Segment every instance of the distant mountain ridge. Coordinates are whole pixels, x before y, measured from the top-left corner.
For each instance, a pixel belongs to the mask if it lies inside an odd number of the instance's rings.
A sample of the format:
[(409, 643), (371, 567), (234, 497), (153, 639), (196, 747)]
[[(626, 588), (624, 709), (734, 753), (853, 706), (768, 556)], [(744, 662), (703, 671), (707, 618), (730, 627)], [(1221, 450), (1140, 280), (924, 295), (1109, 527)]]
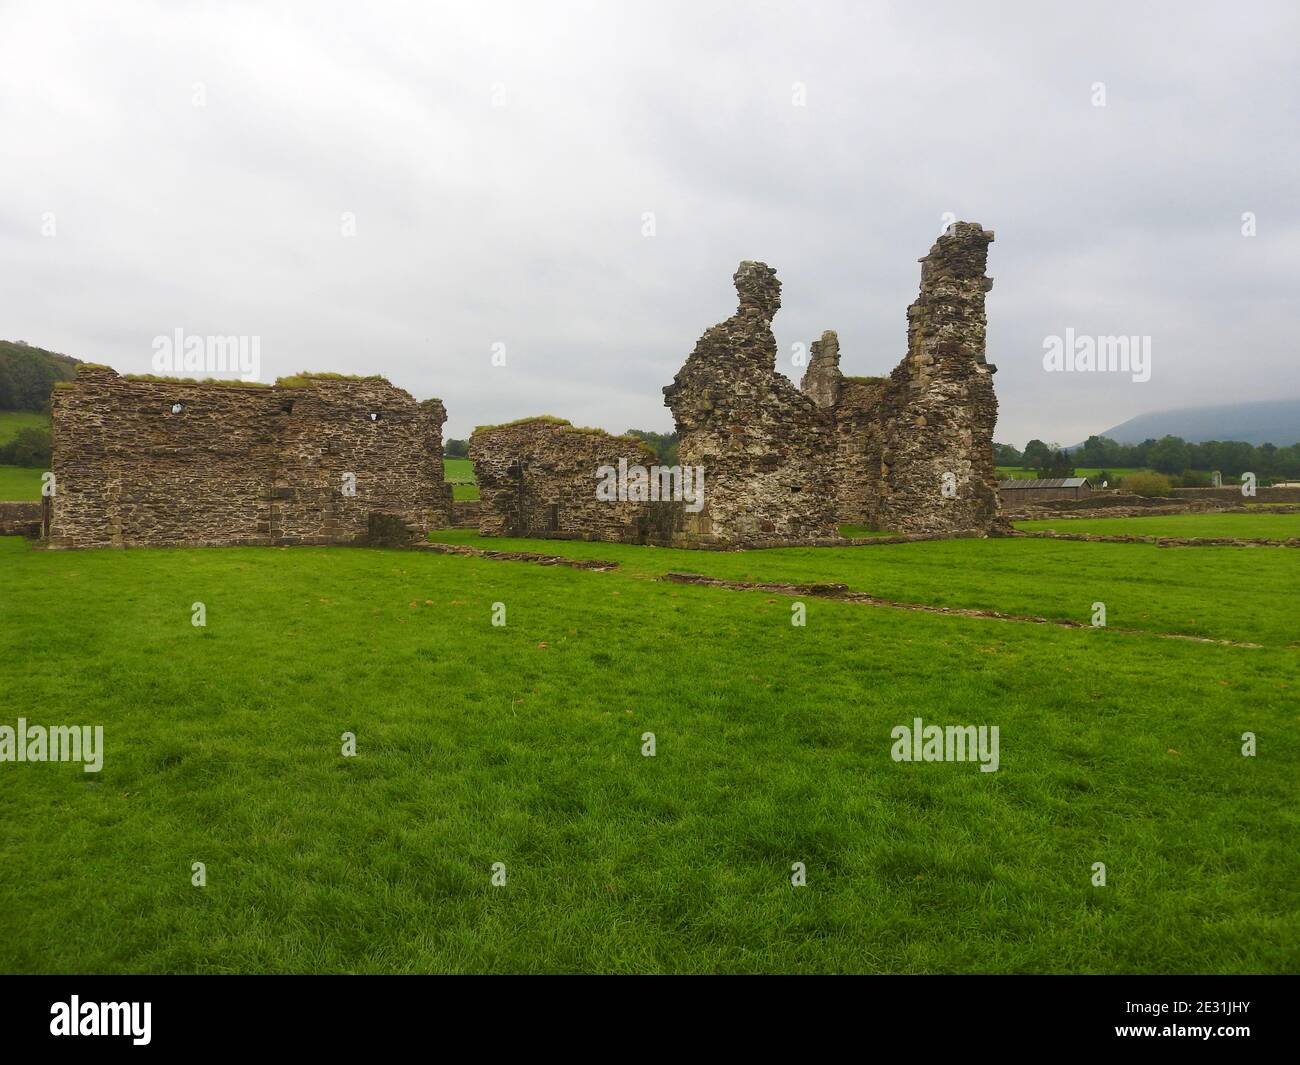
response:
[(1300, 442), (1300, 398), (1199, 407), (1191, 407), (1142, 414), (1098, 434), (1124, 444), (1136, 444), (1148, 439), (1159, 439), (1167, 435), (1179, 437), (1190, 443), (1212, 441), (1241, 441), (1257, 446), (1269, 442), (1281, 448)]

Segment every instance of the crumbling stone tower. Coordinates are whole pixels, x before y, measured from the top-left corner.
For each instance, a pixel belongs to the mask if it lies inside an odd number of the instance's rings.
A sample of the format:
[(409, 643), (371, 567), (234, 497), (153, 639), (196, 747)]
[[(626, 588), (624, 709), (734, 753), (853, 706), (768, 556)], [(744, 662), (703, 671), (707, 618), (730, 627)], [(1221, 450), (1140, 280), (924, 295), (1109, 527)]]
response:
[(998, 408), (992, 378), (996, 370), (985, 358), (986, 326), (985, 297), (993, 282), (985, 274), (988, 247), (995, 235), (975, 223), (958, 222), (949, 227), (922, 260), (919, 298), (908, 308), (908, 353), (887, 381), (881, 401), (878, 499), (870, 518), (878, 527), (910, 532), (989, 530), (1001, 521), (992, 446)]
[(816, 404), (776, 370), (776, 343), (770, 324), (780, 305), (780, 284), (773, 269), (762, 262), (744, 261), (733, 275), (740, 302), (736, 314), (705, 332), (672, 384), (664, 389), (666, 405), (672, 410), (679, 434), (680, 462), (704, 467), (706, 500), (700, 513), (685, 515), (685, 530), (678, 536), (688, 542), (749, 544), (831, 538), (836, 535), (830, 464), (829, 418), (819, 412)]
[(991, 442), (998, 411), (991, 378), (996, 369), (985, 359), (985, 295), (993, 283), (984, 273), (988, 246), (995, 236), (974, 223), (959, 222), (948, 228), (922, 260), (921, 292), (908, 311), (908, 353), (888, 378), (843, 376), (837, 335), (829, 330), (812, 347), (812, 357), (800, 387), (832, 421), (832, 481), (837, 521), (908, 533), (990, 532), (1002, 523)]

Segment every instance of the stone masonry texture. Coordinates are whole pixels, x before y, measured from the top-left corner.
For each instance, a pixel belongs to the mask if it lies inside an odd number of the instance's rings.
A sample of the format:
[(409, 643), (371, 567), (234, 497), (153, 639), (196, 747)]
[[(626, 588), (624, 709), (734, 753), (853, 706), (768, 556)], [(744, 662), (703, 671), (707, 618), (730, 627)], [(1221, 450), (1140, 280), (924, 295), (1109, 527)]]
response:
[(776, 345), (771, 322), (780, 306), (780, 284), (772, 267), (760, 262), (743, 261), (733, 277), (740, 303), (734, 316), (706, 331), (664, 395), (678, 425), (680, 462), (704, 468), (705, 505), (699, 513), (685, 515), (681, 541), (702, 544), (763, 544), (832, 538), (836, 535), (833, 486), (831, 417), (776, 369)]
[[(441, 431), (446, 415), (440, 400), (417, 401), (382, 378), (346, 378), (308, 374), (269, 386), (239, 387), (230, 383), (123, 377), (108, 368), (82, 364), (75, 380), (55, 389), (52, 400), (54, 496), (49, 543), (55, 547), (336, 544), (368, 542), (372, 513), (386, 515), (417, 531), (450, 525), (451, 489), (443, 480)], [(346, 493), (350, 474), (356, 494)]]
[[(777, 370), (773, 319), (781, 305), (781, 285), (770, 265), (744, 260), (733, 276), (739, 302), (735, 314), (704, 332), (663, 397), (677, 424), (680, 466), (703, 469), (703, 506), (670, 499), (603, 501), (596, 491), (600, 467), (658, 466), (655, 452), (642, 442), (544, 416), (476, 430), (469, 444), (481, 495), (476, 518), (484, 535), (553, 537), (720, 548), (835, 543), (841, 523), (906, 535), (987, 535), (1009, 529), (1001, 512), (992, 448), (998, 406), (985, 353), (988, 230), (960, 221), (941, 235), (921, 262), (920, 293), (907, 312), (907, 354), (887, 378), (843, 375), (838, 335), (828, 330), (811, 345), (809, 365), (799, 388)], [(447, 414), (440, 400), (418, 401), (380, 377), (354, 378), (305, 374), (266, 386), (120, 376), (109, 368), (82, 364), (74, 381), (57, 385), (52, 398), (54, 473), (50, 544), (56, 547), (171, 545), (370, 543), (401, 546), (454, 522), (450, 487), (443, 481), (441, 432)]]
[(640, 440), (592, 429), (578, 428), (560, 419), (543, 416), (503, 425), (477, 428), (470, 438), (469, 449), (480, 491), (479, 528), (483, 535), (568, 538), (635, 543), (670, 542), (682, 505), (668, 501), (644, 502), (603, 501), (597, 498), (597, 471), (604, 466), (618, 467), (620, 461), (649, 468), (657, 463), (655, 452)]
[(988, 246), (994, 237), (977, 224), (960, 222), (950, 226), (922, 260), (920, 295), (908, 310), (908, 351), (888, 378), (844, 377), (840, 371), (838, 337), (830, 331), (812, 345), (811, 359), (800, 388), (831, 416), (835, 441), (832, 476), (838, 521), (906, 533), (990, 532), (1004, 528), (991, 443), (998, 409), (991, 378), (996, 369), (985, 359), (985, 295), (993, 283), (984, 273)]

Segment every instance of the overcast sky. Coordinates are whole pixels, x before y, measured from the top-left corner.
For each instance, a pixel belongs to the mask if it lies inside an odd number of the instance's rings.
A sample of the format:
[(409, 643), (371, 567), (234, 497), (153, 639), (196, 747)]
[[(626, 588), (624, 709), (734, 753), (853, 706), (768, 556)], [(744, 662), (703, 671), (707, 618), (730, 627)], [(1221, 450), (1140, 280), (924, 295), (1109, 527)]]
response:
[[(631, 3), (78, 4), (0, 0), (0, 334), (131, 372), (149, 371), (154, 336), (173, 333), (260, 336), (263, 380), (304, 369), (383, 374), (418, 397), (440, 396), (449, 408), (447, 436), (464, 437), (476, 426), (544, 412), (612, 430), (673, 427), (661, 395), (702, 331), (735, 311), (731, 275), (740, 259), (761, 259), (778, 269), (785, 303), (775, 322), (782, 369), (797, 378), (791, 346), (838, 329), (846, 374), (886, 374), (905, 352), (907, 306), (918, 290), (918, 264), (950, 214), (997, 232), (989, 257), (989, 350), (1002, 410), (996, 439), (1022, 445), (1032, 436), (1068, 444), (1148, 409), (1300, 395), (1300, 137), (1300, 19), (1295, 2), (1224, 4)], [(1043, 371), (1044, 338), (1065, 332), (1151, 336), (1152, 378)], [(1244, 212), (1255, 214), (1257, 236), (1242, 236)]]

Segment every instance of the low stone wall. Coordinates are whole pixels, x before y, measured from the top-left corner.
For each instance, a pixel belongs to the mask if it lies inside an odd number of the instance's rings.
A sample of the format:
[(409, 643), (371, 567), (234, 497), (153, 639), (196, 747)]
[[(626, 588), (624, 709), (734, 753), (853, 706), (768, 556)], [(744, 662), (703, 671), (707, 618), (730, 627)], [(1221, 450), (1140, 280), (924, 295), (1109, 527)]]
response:
[(1283, 547), (1300, 548), (1300, 538), (1275, 539), (1261, 538), (1148, 536), (1132, 534), (1104, 534), (1067, 532), (1058, 530), (1018, 530), (1012, 535), (1022, 538), (1035, 538), (1104, 543), (1151, 544), (1161, 547), (1192, 547), (1215, 546), (1240, 547)]
[(8, 536), (15, 535), (37, 538), (41, 535), (42, 517), (42, 503), (38, 501), (0, 501), (0, 535)]
[(657, 454), (642, 441), (597, 430), (577, 428), (562, 419), (539, 417), (493, 427), (478, 427), (470, 438), (469, 449), (480, 491), (479, 528), (482, 535), (595, 540), (632, 543), (670, 543), (683, 515), (683, 502), (602, 500), (597, 496), (598, 472), (602, 467), (656, 466)]
[(1219, 499), (1181, 499), (1169, 497), (1144, 497), (1125, 493), (1115, 492), (1077, 500), (1058, 500), (1019, 504), (1008, 508), (1008, 519), (1013, 520), (1042, 520), (1060, 517), (1130, 517), (1227, 511), (1233, 509), (1232, 503)]
[(1176, 488), (1172, 490), (1175, 498), (1196, 501), (1221, 501), (1232, 503), (1254, 502), (1259, 503), (1300, 503), (1300, 488), (1287, 488), (1257, 487), (1255, 497), (1243, 497), (1240, 485), (1233, 487), (1211, 488)]
[(452, 502), (452, 516), (451, 520), (453, 528), (478, 528), (481, 520), (481, 502), (477, 500), (460, 500)]

